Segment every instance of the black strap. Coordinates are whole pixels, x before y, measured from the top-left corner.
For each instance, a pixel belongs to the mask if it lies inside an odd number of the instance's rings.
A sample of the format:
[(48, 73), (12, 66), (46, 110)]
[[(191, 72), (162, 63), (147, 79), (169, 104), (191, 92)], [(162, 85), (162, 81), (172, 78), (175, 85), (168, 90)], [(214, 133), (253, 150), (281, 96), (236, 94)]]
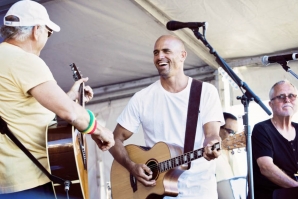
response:
[[(199, 113), (200, 101), (202, 86), (202, 82), (198, 80), (193, 79), (191, 84), (189, 100), (187, 118), (185, 135), (184, 148), (184, 153), (188, 152), (193, 151), (195, 139), (197, 125), (198, 117)], [(191, 162), (190, 161), (188, 164), (188, 170), (191, 166)]]
[(34, 163), (52, 182), (60, 184), (64, 186), (67, 183), (71, 183), (70, 181), (62, 179), (56, 176), (50, 174), (41, 164), (25, 147), (14, 135), (9, 129), (6, 122), (0, 117), (0, 132), (1, 134), (5, 134), (21, 149)]

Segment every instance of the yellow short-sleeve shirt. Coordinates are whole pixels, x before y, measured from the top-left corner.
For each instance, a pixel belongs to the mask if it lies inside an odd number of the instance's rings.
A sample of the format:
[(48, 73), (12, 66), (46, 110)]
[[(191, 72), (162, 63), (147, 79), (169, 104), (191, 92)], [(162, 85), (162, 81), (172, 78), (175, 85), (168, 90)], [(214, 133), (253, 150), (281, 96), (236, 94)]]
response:
[[(27, 92), (32, 88), (42, 83), (49, 81), (55, 81), (51, 72), (43, 60), (39, 57), (31, 53), (26, 52), (19, 47), (3, 42), (0, 46), (0, 116), (8, 123), (8, 127), (21, 142), (37, 159), (43, 166), (48, 167), (45, 143), (46, 128), (48, 123), (53, 119), (55, 115), (36, 101), (36, 99)], [(8, 193), (20, 191), (35, 187), (49, 182), (49, 180), (35, 164), (5, 135), (0, 134), (0, 193)]]

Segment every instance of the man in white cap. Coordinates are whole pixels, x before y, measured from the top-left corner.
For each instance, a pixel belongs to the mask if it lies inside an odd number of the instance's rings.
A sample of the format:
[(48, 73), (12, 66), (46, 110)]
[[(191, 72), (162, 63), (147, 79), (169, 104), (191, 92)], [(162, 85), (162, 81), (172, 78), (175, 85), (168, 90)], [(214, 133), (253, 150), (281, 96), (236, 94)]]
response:
[[(79, 95), (78, 90), (79, 86), (82, 82), (86, 82), (89, 78), (83, 78), (77, 81), (67, 94), (58, 86), (46, 63), (39, 56), (49, 37), (55, 32), (60, 32), (60, 27), (51, 21), (44, 6), (36, 2), (27, 0), (17, 2), (11, 6), (4, 18), (4, 25), (0, 28), (0, 33), (4, 40), (0, 45), (0, 66), (1, 70), (0, 77), (0, 115), (14, 134), (37, 159), (46, 168), (48, 168), (48, 163), (45, 146), (46, 127), (56, 114), (61, 118), (73, 125), (75, 128), (84, 133), (92, 133), (92, 137), (100, 149), (107, 150), (114, 145), (114, 140), (112, 132), (98, 124), (93, 114), (90, 110), (86, 110), (73, 101)], [(37, 199), (50, 198), (55, 199), (50, 181), (47, 177), (6, 135), (0, 135), (0, 198), (23, 198)], [(85, 100), (88, 101), (94, 96), (91, 87), (85, 86)]]

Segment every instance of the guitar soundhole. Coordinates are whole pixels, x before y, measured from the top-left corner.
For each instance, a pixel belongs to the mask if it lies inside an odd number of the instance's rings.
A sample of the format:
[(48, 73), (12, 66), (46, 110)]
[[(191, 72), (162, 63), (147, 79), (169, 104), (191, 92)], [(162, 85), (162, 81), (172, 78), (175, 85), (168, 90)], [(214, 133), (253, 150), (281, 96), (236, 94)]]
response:
[(152, 178), (152, 179), (156, 180), (158, 178), (159, 172), (158, 165), (157, 161), (153, 160), (149, 160), (146, 165), (150, 168), (153, 173)]

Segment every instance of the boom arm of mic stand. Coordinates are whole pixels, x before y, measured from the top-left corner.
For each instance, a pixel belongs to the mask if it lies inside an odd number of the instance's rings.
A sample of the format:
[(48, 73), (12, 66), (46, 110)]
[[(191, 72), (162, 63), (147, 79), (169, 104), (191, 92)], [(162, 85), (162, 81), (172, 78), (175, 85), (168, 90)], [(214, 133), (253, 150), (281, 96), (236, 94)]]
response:
[(295, 74), (287, 64), (287, 61), (280, 61), (282, 62), (278, 62), (283, 68), (285, 71), (291, 73), (297, 80), (298, 78), (297, 74)]
[(240, 79), (228, 65), (217, 53), (212, 47), (206, 40), (207, 39), (203, 38), (199, 31), (193, 30), (194, 33), (197, 38), (203, 42), (206, 47), (210, 49), (210, 53), (214, 55), (216, 58), (217, 63), (222, 66), (222, 67), (229, 75), (235, 82), (237, 85), (245, 90), (246, 90), (247, 97), (252, 98), (255, 102), (259, 104), (264, 111), (269, 115), (271, 115), (271, 111), (267, 108), (255, 93), (251, 90), (247, 84)]

